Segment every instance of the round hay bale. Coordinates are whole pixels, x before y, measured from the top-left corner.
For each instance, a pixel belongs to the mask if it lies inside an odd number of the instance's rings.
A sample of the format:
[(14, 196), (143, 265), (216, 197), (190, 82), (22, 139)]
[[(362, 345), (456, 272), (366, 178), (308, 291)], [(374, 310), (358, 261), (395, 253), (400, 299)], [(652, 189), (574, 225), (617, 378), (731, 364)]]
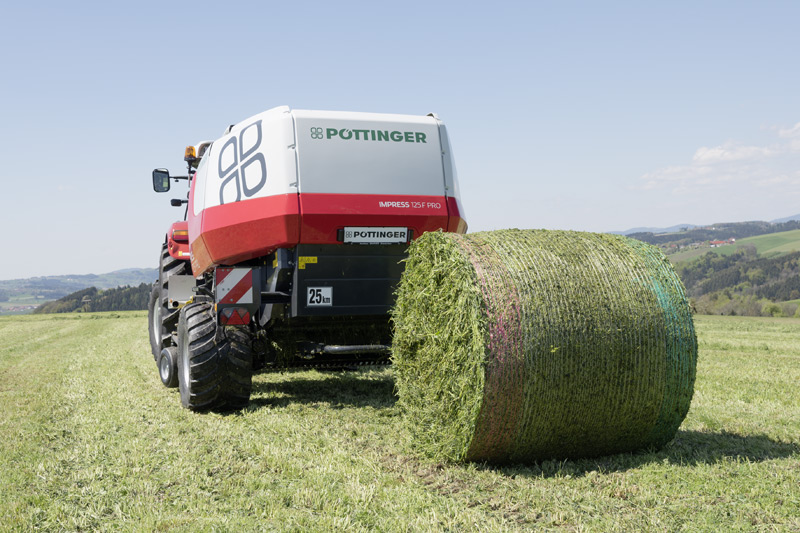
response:
[(661, 446), (672, 439), (690, 407), (696, 371), (697, 343), (692, 318), (682, 284), (664, 255), (653, 246), (618, 235), (539, 230), (506, 230), (462, 235), (432, 231), (412, 243), (393, 312), (393, 355), (400, 403), (416, 445), (430, 456), (457, 461), (522, 462), (541, 459), (588, 457)]

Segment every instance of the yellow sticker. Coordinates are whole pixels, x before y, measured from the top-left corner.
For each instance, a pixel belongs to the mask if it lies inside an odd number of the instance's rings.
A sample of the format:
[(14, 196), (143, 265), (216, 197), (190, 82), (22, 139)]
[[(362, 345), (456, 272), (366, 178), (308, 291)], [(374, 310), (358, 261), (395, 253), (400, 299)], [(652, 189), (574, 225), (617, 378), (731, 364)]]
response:
[(315, 256), (300, 256), (298, 260), (298, 269), (305, 269), (305, 265), (308, 263), (315, 264), (317, 263), (317, 257)]

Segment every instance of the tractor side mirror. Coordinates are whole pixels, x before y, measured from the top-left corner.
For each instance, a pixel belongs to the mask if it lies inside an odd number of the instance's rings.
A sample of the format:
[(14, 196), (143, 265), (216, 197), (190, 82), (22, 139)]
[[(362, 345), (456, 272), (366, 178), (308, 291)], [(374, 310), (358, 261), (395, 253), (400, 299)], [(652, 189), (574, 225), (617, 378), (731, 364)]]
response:
[(156, 169), (152, 171), (153, 187), (155, 191), (161, 193), (166, 192), (170, 190), (170, 177), (168, 169)]

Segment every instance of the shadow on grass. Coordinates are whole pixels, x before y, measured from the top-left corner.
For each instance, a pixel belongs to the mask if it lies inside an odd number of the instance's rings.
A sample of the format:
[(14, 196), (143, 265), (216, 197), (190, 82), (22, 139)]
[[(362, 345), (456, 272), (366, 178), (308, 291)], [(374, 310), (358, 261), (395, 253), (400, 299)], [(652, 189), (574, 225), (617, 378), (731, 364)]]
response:
[(391, 374), (367, 374), (357, 371), (344, 371), (342, 372), (318, 372), (318, 377), (289, 378), (279, 382), (254, 383), (250, 404), (256, 408), (265, 406), (274, 407), (284, 407), (294, 404), (325, 404), (331, 408), (360, 407), (388, 408), (394, 406), (397, 400), (394, 391), (395, 380)]
[(514, 476), (546, 477), (583, 476), (592, 472), (612, 473), (625, 471), (654, 463), (663, 463), (680, 466), (695, 466), (701, 464), (715, 464), (727, 460), (740, 460), (755, 462), (792, 457), (796, 455), (800, 456), (800, 444), (777, 441), (763, 435), (744, 436), (726, 432), (705, 432), (686, 430), (679, 430), (674, 440), (659, 450), (630, 453), (586, 459), (572, 460), (552, 460), (530, 465), (482, 465), (480, 468)]

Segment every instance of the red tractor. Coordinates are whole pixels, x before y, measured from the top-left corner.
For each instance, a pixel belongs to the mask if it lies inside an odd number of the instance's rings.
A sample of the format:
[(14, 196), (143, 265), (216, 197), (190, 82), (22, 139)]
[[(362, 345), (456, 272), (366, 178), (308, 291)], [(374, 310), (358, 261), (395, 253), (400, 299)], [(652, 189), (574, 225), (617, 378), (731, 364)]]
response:
[(186, 180), (189, 186), (188, 199), (172, 199), (172, 206), (186, 206), (185, 220), (171, 225), (161, 249), (158, 280), (153, 286), (149, 308), (150, 341), (162, 382), (169, 387), (179, 386), (182, 406), (194, 410), (239, 409), (249, 402), (253, 372), (263, 368), (307, 365), (335, 367), (388, 362), (391, 342), (389, 315), (408, 243), (423, 233), (438, 230), (464, 233), (467, 228), (460, 202), (457, 178), (446, 128), (436, 115), (419, 116), (295, 110), (279, 106), (229, 127), (220, 139), (186, 148), (187, 175), (174, 177), (166, 169), (153, 170), (153, 187), (158, 192), (170, 191), (171, 180)]

